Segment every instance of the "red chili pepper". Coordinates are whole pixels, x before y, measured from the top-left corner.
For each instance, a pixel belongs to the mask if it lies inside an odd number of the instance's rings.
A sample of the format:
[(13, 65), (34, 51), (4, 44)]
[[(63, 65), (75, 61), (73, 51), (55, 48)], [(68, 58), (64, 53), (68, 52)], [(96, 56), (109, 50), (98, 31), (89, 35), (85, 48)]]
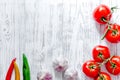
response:
[(14, 58), (11, 63), (6, 76), (6, 80), (11, 80), (11, 76), (14, 68), (14, 63), (16, 60), (16, 58)]

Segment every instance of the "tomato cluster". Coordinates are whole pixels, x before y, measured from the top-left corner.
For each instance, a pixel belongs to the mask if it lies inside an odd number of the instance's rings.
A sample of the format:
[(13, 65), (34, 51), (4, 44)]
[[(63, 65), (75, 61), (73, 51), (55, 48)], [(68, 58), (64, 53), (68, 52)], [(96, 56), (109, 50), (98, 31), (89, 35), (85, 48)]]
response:
[(106, 38), (106, 40), (112, 43), (118, 43), (120, 40), (120, 25), (115, 23), (111, 23), (110, 21), (112, 16), (112, 13), (115, 11), (113, 10), (118, 8), (114, 7), (111, 8), (111, 9), (107, 6), (102, 4), (97, 7), (95, 9), (93, 13), (94, 20), (99, 23), (102, 24), (106, 24), (105, 32), (102, 38), (102, 39)]
[(110, 56), (110, 51), (108, 47), (106, 46), (98, 45), (94, 47), (92, 51), (93, 60), (89, 60), (84, 63), (82, 67), (83, 72), (88, 76), (92, 78), (94, 78), (94, 80), (111, 80), (111, 78), (109, 74), (105, 72), (102, 72), (101, 70), (101, 66), (104, 65), (105, 65), (106, 68), (108, 72), (114, 75), (116, 75), (120, 73), (120, 56)]
[[(120, 56), (110, 56), (110, 51), (108, 47), (106, 46), (98, 45), (94, 47), (92, 51), (92, 54), (93, 60), (89, 60), (84, 63), (82, 67), (83, 72), (88, 76), (92, 78), (94, 78), (94, 80), (111, 80), (111, 78), (109, 74), (105, 72), (101, 71), (101, 66), (105, 65), (106, 69), (110, 74), (117, 75), (120, 73)], [(94, 20), (100, 24), (105, 24), (106, 26), (104, 34), (102, 38), (102, 41), (105, 37), (106, 39), (106, 40), (112, 43), (118, 43), (120, 40), (120, 25), (115, 23), (111, 23), (110, 21), (113, 13), (115, 8), (116, 9), (118, 8), (114, 7), (111, 8), (111, 9), (107, 6), (102, 4), (97, 7), (95, 9), (93, 13)]]

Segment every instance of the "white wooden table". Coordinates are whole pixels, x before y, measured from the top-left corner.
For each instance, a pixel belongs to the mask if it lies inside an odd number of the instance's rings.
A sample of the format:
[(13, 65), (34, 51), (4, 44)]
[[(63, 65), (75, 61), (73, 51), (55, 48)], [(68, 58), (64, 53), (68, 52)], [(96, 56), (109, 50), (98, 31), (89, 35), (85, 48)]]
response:
[[(112, 55), (113, 54), (120, 55), (120, 43), (116, 44), (112, 44), (108, 42), (105, 40), (101, 41), (100, 39), (102, 35), (103, 31), (103, 25), (99, 25), (93, 20), (92, 13), (95, 7), (99, 5), (100, 4), (105, 4), (109, 6), (110, 7), (114, 6), (118, 6), (120, 9), (120, 0), (0, 0), (0, 80), (5, 80), (5, 77), (10, 64), (12, 59), (15, 57), (17, 58), (17, 64), (19, 65), (21, 76), (21, 80), (23, 80), (22, 73), (22, 54), (25, 53), (28, 58), (30, 66), (31, 72), (31, 80), (36, 80), (36, 76), (37, 74), (40, 70), (45, 69), (51, 72), (53, 76), (53, 80), (64, 80), (63, 75), (64, 74), (55, 74), (54, 70), (52, 67), (52, 60), (56, 57), (60, 56), (61, 55), (65, 57), (69, 60), (69, 65), (70, 67), (74, 67), (78, 70), (79, 76), (79, 80), (94, 80), (85, 76), (81, 70), (81, 67), (83, 63), (87, 60), (93, 59), (92, 58), (91, 52), (93, 47), (99, 44), (103, 45), (107, 45), (110, 49)], [(113, 14), (112, 21), (117, 23), (120, 24), (120, 10), (118, 10)], [(120, 80), (120, 74), (119, 76), (115, 76), (111, 75), (112, 76), (112, 80)], [(103, 66), (102, 70), (106, 72), (106, 70)], [(14, 80), (14, 72), (12, 78), (11, 80)]]

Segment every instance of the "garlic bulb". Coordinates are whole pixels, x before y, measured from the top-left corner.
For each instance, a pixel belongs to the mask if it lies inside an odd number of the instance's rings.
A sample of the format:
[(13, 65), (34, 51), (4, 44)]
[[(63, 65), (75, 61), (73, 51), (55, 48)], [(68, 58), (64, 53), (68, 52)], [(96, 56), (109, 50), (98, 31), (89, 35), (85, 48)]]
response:
[(64, 76), (66, 79), (67, 80), (77, 80), (78, 74), (78, 73), (75, 69), (69, 68), (65, 71)]
[(42, 71), (38, 73), (37, 76), (37, 80), (52, 80), (52, 76), (49, 72), (43, 71)]
[(57, 58), (53, 61), (53, 65), (54, 69), (58, 72), (64, 72), (68, 67), (68, 63), (67, 59), (66, 59), (62, 57), (58, 57), (60, 58)]

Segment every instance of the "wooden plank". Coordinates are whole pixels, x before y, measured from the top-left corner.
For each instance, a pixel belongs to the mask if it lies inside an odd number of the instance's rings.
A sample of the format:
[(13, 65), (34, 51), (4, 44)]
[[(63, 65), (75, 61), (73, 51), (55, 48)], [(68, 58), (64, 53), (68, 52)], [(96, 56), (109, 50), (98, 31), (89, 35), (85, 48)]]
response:
[[(30, 64), (31, 74), (31, 80), (36, 80), (37, 73), (40, 71), (45, 69), (52, 73), (53, 77), (53, 80), (65, 80), (63, 74), (61, 73), (56, 73), (53, 68), (52, 65), (52, 60), (60, 56), (66, 57), (69, 61), (69, 67), (71, 67), (76, 68), (79, 74), (79, 79), (82, 80), (93, 80), (90, 78), (85, 76), (83, 72), (82, 71), (82, 64), (87, 60), (92, 59), (92, 55), (91, 54), (93, 47), (99, 44), (106, 45), (110, 48), (111, 54), (112, 55), (114, 54), (119, 55), (120, 51), (119, 52), (120, 44), (112, 44), (108, 42), (105, 40), (101, 41), (100, 39), (103, 34), (104, 29), (104, 25), (100, 25), (93, 20), (93, 16), (92, 16), (94, 8), (100, 4), (105, 4), (111, 7), (116, 6), (120, 7), (119, 2), (120, 4), (120, 0), (103, 0), (99, 1), (95, 0), (45, 0), (0, 0), (0, 80), (4, 80), (5, 78), (6, 73), (10, 64), (11, 60), (15, 57), (17, 58), (17, 63), (20, 69), (21, 76), (21, 80), (23, 80), (22, 71), (22, 54), (25, 53), (28, 58)], [(120, 12), (119, 10), (114, 13), (111, 21), (114, 23), (119, 23), (120, 17)], [(119, 80), (120, 76), (116, 76), (110, 75), (112, 76), (112, 80)], [(14, 80), (14, 74), (13, 72), (12, 80)], [(103, 66), (102, 70), (106, 70)]]

